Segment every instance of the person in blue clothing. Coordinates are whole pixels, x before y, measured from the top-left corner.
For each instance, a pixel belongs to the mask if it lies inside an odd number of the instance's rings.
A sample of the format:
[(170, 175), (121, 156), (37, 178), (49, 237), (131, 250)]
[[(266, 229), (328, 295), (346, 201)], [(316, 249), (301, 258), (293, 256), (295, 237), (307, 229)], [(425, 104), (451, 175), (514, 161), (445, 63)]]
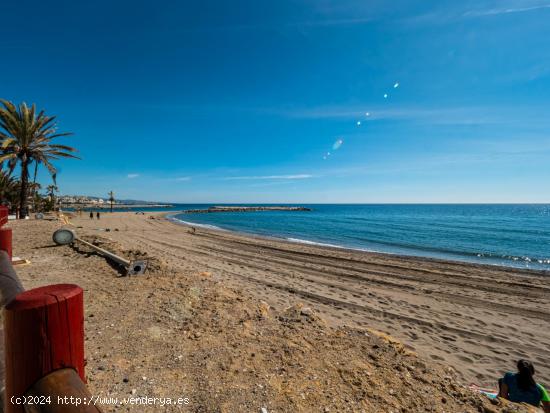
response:
[(512, 402), (521, 403), (526, 403), (538, 407), (542, 406), (545, 413), (550, 413), (550, 398), (545, 388), (534, 380), (533, 376), (535, 372), (534, 366), (530, 361), (521, 359), (517, 363), (518, 373), (506, 372), (503, 378), (499, 379), (499, 396)]

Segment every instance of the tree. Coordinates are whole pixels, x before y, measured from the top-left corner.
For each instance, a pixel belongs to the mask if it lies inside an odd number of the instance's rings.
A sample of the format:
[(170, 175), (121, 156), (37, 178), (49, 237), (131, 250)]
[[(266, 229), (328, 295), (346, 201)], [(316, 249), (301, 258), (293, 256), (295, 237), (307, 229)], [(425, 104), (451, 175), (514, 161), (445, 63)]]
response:
[(17, 201), (17, 197), (19, 190), (19, 183), (16, 179), (9, 175), (6, 171), (0, 170), (0, 203), (7, 205), (11, 208)]
[(55, 192), (59, 191), (58, 190), (58, 187), (55, 185), (49, 185), (46, 189), (48, 195), (50, 199), (53, 203), (55, 206)]
[(113, 204), (115, 200), (114, 196), (114, 192), (112, 191), (110, 191), (108, 195), (109, 195), (110, 207), (110, 211), (112, 214), (113, 210)]
[(38, 190), (41, 189), (41, 185), (34, 180), (33, 181), (33, 182), (28, 184), (30, 193), (32, 199), (33, 205), (33, 211), (37, 211), (37, 201), (40, 197), (38, 194)]
[(79, 158), (73, 154), (77, 150), (65, 145), (53, 144), (52, 140), (59, 137), (71, 135), (71, 133), (57, 133), (56, 116), (48, 116), (42, 111), (36, 114), (36, 108), (34, 104), (29, 108), (24, 102), (17, 106), (7, 100), (0, 100), (0, 139), (1, 145), (0, 164), (7, 162), (10, 175), (18, 164), (20, 168), (19, 206), (20, 218), (24, 217), (27, 208), (29, 184), (29, 167), (34, 161), (36, 170), (39, 164), (44, 165), (50, 173), (55, 185), (57, 169), (50, 162), (62, 158)]

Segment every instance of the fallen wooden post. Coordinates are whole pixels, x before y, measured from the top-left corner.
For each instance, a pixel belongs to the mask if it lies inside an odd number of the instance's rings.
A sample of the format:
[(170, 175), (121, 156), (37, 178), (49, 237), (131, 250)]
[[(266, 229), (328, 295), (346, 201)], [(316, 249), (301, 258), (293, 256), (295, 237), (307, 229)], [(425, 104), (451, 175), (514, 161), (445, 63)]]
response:
[(121, 257), (111, 252), (79, 238), (76, 234), (74, 230), (66, 228), (62, 228), (55, 231), (52, 237), (54, 242), (58, 245), (66, 245), (71, 244), (77, 241), (89, 247), (120, 265), (126, 268), (127, 275), (139, 275), (145, 273), (147, 266), (147, 260), (137, 260), (131, 261)]
[(101, 411), (95, 404), (95, 400), (74, 369), (63, 369), (55, 371), (44, 377), (37, 382), (26, 392), (25, 396), (34, 399), (36, 402), (50, 400), (50, 403), (34, 404), (25, 406), (25, 413), (67, 413), (71, 412), (86, 413), (100, 413)]

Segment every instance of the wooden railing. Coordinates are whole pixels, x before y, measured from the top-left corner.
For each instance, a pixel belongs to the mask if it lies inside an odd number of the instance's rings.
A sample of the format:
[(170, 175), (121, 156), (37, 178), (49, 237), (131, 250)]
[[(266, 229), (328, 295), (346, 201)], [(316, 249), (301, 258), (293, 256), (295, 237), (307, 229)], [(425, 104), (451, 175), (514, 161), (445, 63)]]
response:
[[(85, 385), (83, 291), (79, 286), (72, 284), (60, 284), (47, 286), (25, 291), (11, 264), (11, 257), (5, 250), (0, 250), (0, 303), (3, 308), (3, 355), (0, 359), (5, 362), (2, 377), (4, 408), (5, 413), (56, 412), (71, 413), (82, 412), (97, 413), (102, 411), (91, 402), (91, 396)], [(81, 400), (79, 406), (73, 401)], [(0, 244), (0, 249), (5, 245)]]

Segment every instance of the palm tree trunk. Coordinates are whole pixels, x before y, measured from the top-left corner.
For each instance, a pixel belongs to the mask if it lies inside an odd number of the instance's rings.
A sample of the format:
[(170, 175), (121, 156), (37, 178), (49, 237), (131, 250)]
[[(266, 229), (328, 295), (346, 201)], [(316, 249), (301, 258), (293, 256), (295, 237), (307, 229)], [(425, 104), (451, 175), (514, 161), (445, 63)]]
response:
[(36, 211), (36, 193), (37, 191), (36, 186), (36, 182), (38, 166), (38, 162), (39, 161), (35, 160), (35, 165), (33, 181), (32, 201), (33, 205), (33, 213), (37, 212)]
[(22, 159), (21, 164), (20, 194), (20, 198), (19, 207), (20, 205), (19, 217), (20, 219), (26, 216), (27, 203), (28, 193), (27, 195), (28, 187), (28, 159), (25, 155)]

